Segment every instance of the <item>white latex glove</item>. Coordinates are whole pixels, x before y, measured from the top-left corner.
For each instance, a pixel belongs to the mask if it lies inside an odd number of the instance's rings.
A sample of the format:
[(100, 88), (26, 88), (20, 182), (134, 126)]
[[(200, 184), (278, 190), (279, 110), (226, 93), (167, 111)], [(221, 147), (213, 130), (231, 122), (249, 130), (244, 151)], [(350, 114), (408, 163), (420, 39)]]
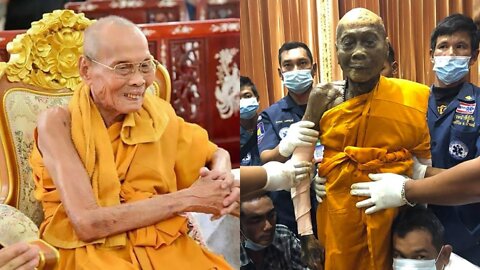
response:
[(287, 157), (291, 156), (296, 147), (301, 146), (311, 146), (315, 144), (319, 136), (319, 132), (313, 129), (312, 128), (316, 125), (312, 122), (308, 121), (299, 121), (299, 122), (292, 124), (289, 128), (286, 136), (280, 141), (279, 146), (279, 152), (282, 156)]
[(413, 160), (414, 161), (413, 168), (413, 173), (412, 178), (416, 180), (425, 178), (425, 175), (428, 165), (431, 165), (431, 160), (425, 160), (423, 159), (419, 161), (419, 159), (417, 159), (414, 155)]
[(294, 162), (289, 160), (285, 163), (281, 163), (276, 161), (272, 161), (265, 164), (263, 166), (267, 173), (267, 183), (263, 189), (269, 191), (285, 190), (290, 191), (291, 188), (297, 185), (300, 181), (305, 180), (310, 180), (312, 162), (300, 161), (302, 162)]
[(325, 184), (326, 182), (326, 178), (316, 175), (314, 179), (314, 185), (316, 196), (316, 198), (319, 203), (323, 202), (322, 197), (325, 197), (326, 195), (326, 188)]
[(358, 202), (356, 205), (357, 208), (363, 208), (370, 207), (364, 212), (367, 214), (371, 214), (384, 209), (398, 207), (407, 203), (402, 197), (402, 191), (404, 188), (404, 183), (409, 179), (401, 175), (390, 173), (380, 173), (378, 174), (369, 174), (369, 177), (374, 181), (370, 182), (355, 183), (351, 187), (351, 194), (357, 196), (366, 196), (371, 198)]

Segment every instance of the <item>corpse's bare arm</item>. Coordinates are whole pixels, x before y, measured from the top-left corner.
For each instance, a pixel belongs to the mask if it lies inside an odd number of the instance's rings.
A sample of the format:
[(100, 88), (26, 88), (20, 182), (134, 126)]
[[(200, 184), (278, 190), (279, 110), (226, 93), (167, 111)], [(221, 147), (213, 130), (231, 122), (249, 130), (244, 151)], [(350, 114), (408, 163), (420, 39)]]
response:
[[(304, 181), (299, 184), (296, 189), (297, 194), (292, 195), (299, 231), (302, 250), (302, 260), (312, 269), (323, 269), (324, 256), (324, 252), (323, 248), (314, 236), (311, 230), (310, 210), (306, 210), (311, 208), (309, 190), (310, 183)], [(313, 88), (310, 94), (305, 114), (302, 120), (307, 120), (315, 123), (314, 129), (319, 131), (319, 122), (325, 111), (339, 104), (343, 101), (342, 93), (332, 84), (320, 84)], [(300, 146), (295, 149), (292, 156), (292, 161), (309, 161), (313, 159), (314, 144), (307, 146)]]
[(176, 192), (154, 196), (150, 199), (108, 207), (102, 207), (98, 205), (95, 199), (89, 177), (72, 142), (70, 130), (70, 114), (68, 109), (58, 107), (46, 111), (39, 116), (38, 125), (38, 147), (42, 154), (44, 163), (49, 172), (58, 191), (63, 205), (76, 233), (80, 240), (88, 242), (101, 238), (154, 224), (186, 211), (193, 211), (218, 214), (224, 209), (223, 201), (230, 192), (230, 186), (222, 187), (223, 181), (211, 180), (217, 178), (222, 173), (215, 171), (210, 172), (207, 177), (203, 177), (198, 180), (190, 187)]

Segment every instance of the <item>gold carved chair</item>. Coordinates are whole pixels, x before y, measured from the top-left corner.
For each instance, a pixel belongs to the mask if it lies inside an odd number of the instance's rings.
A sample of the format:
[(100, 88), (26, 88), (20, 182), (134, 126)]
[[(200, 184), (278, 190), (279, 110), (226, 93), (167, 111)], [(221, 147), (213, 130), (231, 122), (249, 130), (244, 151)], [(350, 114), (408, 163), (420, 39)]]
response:
[[(19, 35), (6, 46), (10, 56), (9, 62), (0, 62), (0, 204), (8, 204), (18, 209), (39, 225), (43, 219), (43, 212), (40, 204), (35, 199), (33, 194), (34, 185), (28, 160), (33, 144), (33, 131), (36, 125), (36, 119), (40, 112), (50, 107), (66, 105), (72, 96), (74, 87), (80, 82), (78, 70), (78, 60), (82, 52), (83, 32), (92, 22), (81, 13), (77, 14), (69, 10), (57, 10), (51, 13), (45, 14), (41, 20), (33, 23), (31, 28), (24, 33)], [(148, 90), (170, 102), (171, 85), (169, 74), (163, 66), (158, 66), (156, 82)]]

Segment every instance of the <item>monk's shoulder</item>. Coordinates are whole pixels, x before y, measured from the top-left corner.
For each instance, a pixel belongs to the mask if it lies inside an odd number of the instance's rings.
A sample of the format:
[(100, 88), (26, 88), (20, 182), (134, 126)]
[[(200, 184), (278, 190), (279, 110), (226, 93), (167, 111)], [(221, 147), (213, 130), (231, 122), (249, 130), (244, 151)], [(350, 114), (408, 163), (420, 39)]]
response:
[(428, 106), (429, 88), (428, 86), (415, 82), (408, 80), (403, 79), (389, 78), (388, 80), (391, 85), (391, 90), (400, 95), (400, 99), (404, 105), (415, 108), (423, 112), (426, 112)]
[(149, 100), (152, 104), (156, 108), (163, 113), (165, 113), (168, 115), (176, 115), (175, 111), (171, 104), (165, 100), (160, 98), (157, 96), (150, 94), (149, 99)]

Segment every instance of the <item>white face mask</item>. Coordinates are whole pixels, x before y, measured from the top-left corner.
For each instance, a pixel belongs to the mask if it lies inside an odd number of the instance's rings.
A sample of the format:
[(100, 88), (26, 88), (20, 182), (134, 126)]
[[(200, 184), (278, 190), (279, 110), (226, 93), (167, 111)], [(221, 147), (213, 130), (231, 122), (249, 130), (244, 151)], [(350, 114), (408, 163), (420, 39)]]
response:
[(265, 245), (259, 244), (251, 240), (244, 234), (242, 230), (240, 230), (241, 235), (244, 237), (243, 246), (248, 249), (255, 251), (258, 251), (266, 249), (269, 245)]
[[(443, 245), (436, 259), (428, 260), (407, 259), (401, 258), (394, 258), (393, 261), (393, 270), (436, 270), (436, 261), (437, 263), (439, 257), (443, 250)], [(442, 269), (444, 268), (443, 266)]]
[(394, 258), (393, 263), (393, 269), (396, 270), (436, 270), (435, 259), (429, 260), (406, 259), (403, 258)]

